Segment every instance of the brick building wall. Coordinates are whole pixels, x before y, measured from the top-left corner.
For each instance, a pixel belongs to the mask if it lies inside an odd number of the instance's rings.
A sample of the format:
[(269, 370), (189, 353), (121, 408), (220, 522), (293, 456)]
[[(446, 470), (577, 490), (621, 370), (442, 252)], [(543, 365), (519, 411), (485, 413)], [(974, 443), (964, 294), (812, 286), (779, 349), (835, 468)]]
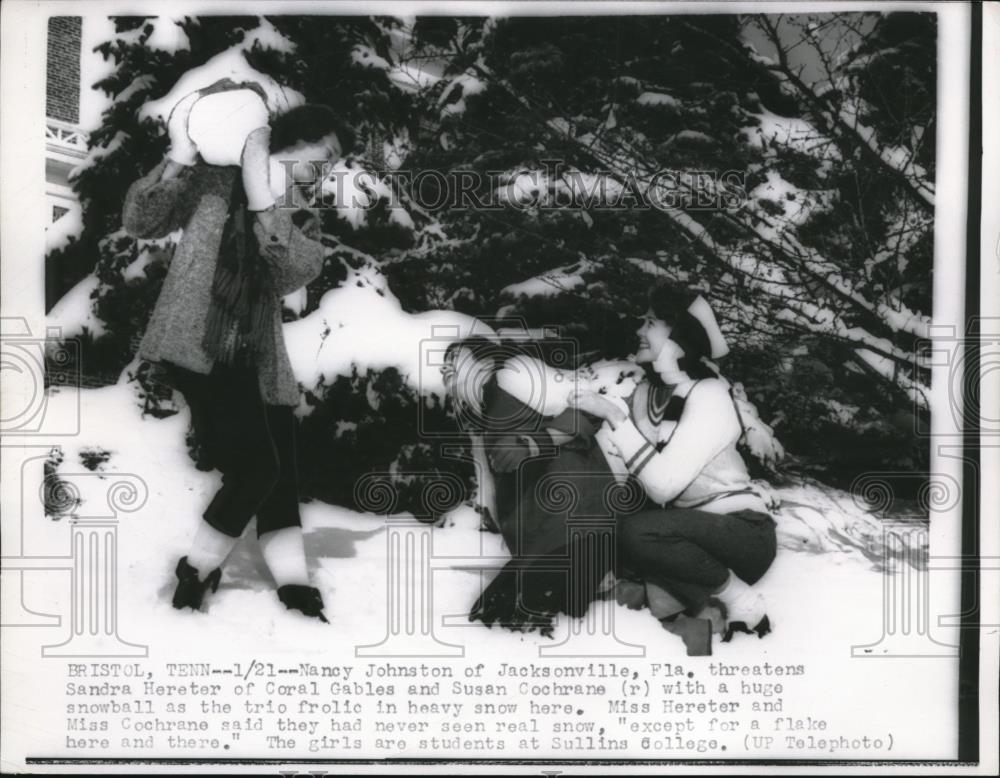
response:
[(46, 116), (73, 124), (79, 123), (81, 34), (82, 18), (77, 16), (52, 16), (48, 22), (46, 103)]

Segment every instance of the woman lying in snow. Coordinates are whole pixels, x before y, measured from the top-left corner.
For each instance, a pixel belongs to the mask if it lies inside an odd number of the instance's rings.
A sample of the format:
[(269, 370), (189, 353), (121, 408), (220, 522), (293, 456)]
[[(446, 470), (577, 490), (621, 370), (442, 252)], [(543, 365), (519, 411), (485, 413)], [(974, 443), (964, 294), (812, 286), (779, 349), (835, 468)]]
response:
[(768, 512), (768, 497), (753, 484), (736, 446), (742, 432), (740, 417), (725, 383), (705, 363), (705, 359), (722, 357), (728, 350), (710, 307), (702, 297), (691, 299), (664, 286), (652, 290), (649, 309), (638, 331), (639, 349), (634, 360), (652, 367), (648, 381), (639, 384), (625, 410), (597, 392), (573, 392), (568, 401), (578, 409), (604, 420), (610, 428), (609, 437), (629, 475), (639, 481), (651, 502), (649, 508), (621, 518), (619, 525), (620, 554), (625, 564), (672, 596), (659, 603), (661, 617), (673, 609), (675, 628), (687, 637), (688, 646), (710, 638), (707, 620), (690, 618), (706, 612), (706, 607), (718, 603), (726, 622), (725, 641), (737, 630), (764, 636), (771, 630), (763, 598), (753, 587), (772, 564), (776, 551), (775, 523)]
[[(184, 228), (138, 353), (141, 358), (164, 365), (190, 406), (194, 428), (211, 461), (223, 474), (222, 485), (204, 512), (188, 554), (178, 561), (173, 606), (200, 609), (206, 590), (218, 588), (222, 565), (255, 513), (261, 549), (285, 606), (324, 620), (321, 594), (309, 585), (298, 505), (294, 407), (300, 397), (282, 335), (280, 299), (314, 279), (321, 271), (326, 250), (319, 240), (319, 221), (300, 188), (292, 187), (298, 209), (274, 206), (285, 190), (281, 177), (272, 176), (267, 191), (249, 203), (235, 157), (207, 155), (228, 165), (212, 166), (199, 159), (187, 125), (199, 109), (220, 108), (209, 96), (227, 93), (233, 85), (222, 84), (201, 92), (198, 100), (173, 113), (168, 126), (172, 146), (167, 158), (129, 188), (124, 205), (123, 227), (137, 238), (159, 238)], [(353, 144), (353, 134), (324, 106), (304, 105), (272, 120), (269, 135), (269, 154), (256, 169), (282, 170), (278, 160), (323, 161), (338, 157)], [(221, 102), (248, 114), (232, 124), (234, 153), (249, 149), (248, 141), (261, 117), (258, 110), (237, 95), (235, 103)], [(197, 120), (227, 129), (225, 114)], [(308, 172), (308, 164), (300, 164), (295, 171)], [(212, 145), (202, 138), (205, 151)]]

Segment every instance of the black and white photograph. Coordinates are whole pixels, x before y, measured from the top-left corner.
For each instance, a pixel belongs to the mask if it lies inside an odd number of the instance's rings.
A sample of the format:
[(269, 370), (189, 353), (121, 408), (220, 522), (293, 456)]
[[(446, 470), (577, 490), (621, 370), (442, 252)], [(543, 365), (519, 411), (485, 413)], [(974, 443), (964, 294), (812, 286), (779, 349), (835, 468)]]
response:
[(989, 775), (997, 771), (1000, 644), (1000, 241), (998, 166), (1000, 8), (974, 2), (217, 2), (9, 0), (2, 8), (2, 156), (2, 452), (2, 771), (11, 773), (532, 774), (825, 771)]

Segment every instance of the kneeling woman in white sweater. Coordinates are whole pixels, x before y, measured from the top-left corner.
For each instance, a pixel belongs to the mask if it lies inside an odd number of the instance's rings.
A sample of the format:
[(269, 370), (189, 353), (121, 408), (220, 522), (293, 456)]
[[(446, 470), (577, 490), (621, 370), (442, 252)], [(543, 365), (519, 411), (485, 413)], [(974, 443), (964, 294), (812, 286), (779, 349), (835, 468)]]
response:
[(579, 409), (604, 419), (610, 427), (610, 437), (629, 471), (643, 487), (649, 499), (646, 509), (619, 520), (619, 547), (624, 565), (673, 595), (691, 616), (699, 612), (714, 597), (721, 603), (729, 640), (734, 630), (757, 633), (761, 638), (771, 630), (763, 598), (752, 586), (768, 571), (776, 552), (775, 523), (762, 496), (756, 492), (736, 446), (743, 429), (727, 385), (703, 361), (725, 355), (727, 347), (710, 308), (702, 297), (691, 300), (665, 286), (652, 290), (649, 309), (638, 331), (639, 346), (635, 359), (640, 364), (651, 365), (650, 380), (640, 384), (629, 401), (628, 414), (598, 393), (581, 393), (571, 400)]

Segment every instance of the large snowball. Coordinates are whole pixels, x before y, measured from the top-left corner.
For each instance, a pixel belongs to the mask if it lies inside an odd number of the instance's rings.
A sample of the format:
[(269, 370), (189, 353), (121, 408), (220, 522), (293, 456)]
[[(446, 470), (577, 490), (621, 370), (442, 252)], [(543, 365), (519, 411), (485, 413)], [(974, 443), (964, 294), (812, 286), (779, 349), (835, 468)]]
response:
[(240, 165), (243, 148), (250, 133), (269, 124), (269, 116), (266, 104), (255, 91), (248, 89), (236, 89), (212, 94), (199, 99), (191, 109), (188, 124), (188, 135), (207, 164), (224, 166)]

